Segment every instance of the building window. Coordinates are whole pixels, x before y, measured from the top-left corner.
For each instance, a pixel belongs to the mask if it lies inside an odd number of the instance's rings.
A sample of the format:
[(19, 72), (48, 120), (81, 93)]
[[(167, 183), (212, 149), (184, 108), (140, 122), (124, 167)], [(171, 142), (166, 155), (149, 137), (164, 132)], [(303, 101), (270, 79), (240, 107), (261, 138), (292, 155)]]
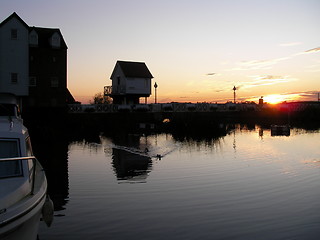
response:
[(18, 30), (16, 29), (11, 29), (11, 38), (12, 40), (16, 40), (18, 37)]
[(118, 76), (117, 79), (117, 85), (120, 85), (120, 76)]
[(36, 86), (36, 77), (30, 77), (29, 80), (29, 86), (33, 87)]
[(16, 73), (11, 73), (11, 83), (13, 84), (17, 84), (18, 82), (18, 74)]
[(38, 45), (38, 36), (34, 30), (30, 33), (29, 38), (29, 42), (30, 46), (35, 47)]
[(51, 38), (51, 46), (54, 48), (60, 48), (60, 37), (58, 33), (57, 32), (53, 34)]
[(57, 60), (55, 56), (53, 56), (52, 59), (53, 62), (55, 63)]
[(51, 87), (56, 88), (59, 86), (59, 82), (57, 77), (51, 77)]

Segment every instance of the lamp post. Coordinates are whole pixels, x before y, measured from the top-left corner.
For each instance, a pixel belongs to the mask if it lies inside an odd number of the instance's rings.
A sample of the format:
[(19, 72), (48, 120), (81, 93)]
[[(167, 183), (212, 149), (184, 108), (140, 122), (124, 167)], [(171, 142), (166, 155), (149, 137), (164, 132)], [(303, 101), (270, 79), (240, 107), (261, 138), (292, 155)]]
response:
[(155, 90), (155, 105), (157, 102), (157, 88), (158, 86), (156, 82), (155, 82), (154, 86)]
[(237, 88), (234, 86), (233, 90), (234, 92), (234, 103), (236, 103), (236, 92)]

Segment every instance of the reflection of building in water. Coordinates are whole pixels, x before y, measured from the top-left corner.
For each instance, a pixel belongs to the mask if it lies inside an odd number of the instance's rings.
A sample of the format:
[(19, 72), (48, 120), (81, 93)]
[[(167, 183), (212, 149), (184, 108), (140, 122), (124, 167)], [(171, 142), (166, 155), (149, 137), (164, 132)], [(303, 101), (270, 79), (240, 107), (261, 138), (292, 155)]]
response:
[(262, 140), (263, 139), (264, 131), (262, 127), (259, 127), (259, 136)]
[(112, 155), (113, 153), (113, 162), (112, 162), (114, 170), (118, 180), (129, 180), (135, 182), (144, 182), (152, 168), (152, 161), (150, 157), (146, 155), (135, 153), (129, 152), (125, 150), (113, 148)]
[(236, 142), (236, 134), (234, 130), (233, 133), (233, 146), (234, 152), (235, 154), (237, 149), (236, 148), (237, 145)]
[(146, 136), (134, 135), (118, 135), (113, 141), (116, 147), (112, 148), (112, 152), (113, 158), (112, 165), (118, 180), (126, 180), (134, 182), (144, 182), (152, 168), (152, 161), (150, 153), (147, 147), (151, 147)]
[(290, 136), (290, 126), (288, 125), (272, 125), (271, 128), (271, 136)]
[(58, 138), (46, 137), (45, 138), (46, 134), (38, 132), (34, 132), (32, 142), (34, 154), (38, 159), (41, 163), (46, 173), (48, 184), (48, 193), (50, 197), (54, 203), (54, 210), (57, 211), (65, 209), (64, 205), (65, 206), (68, 201), (69, 189), (68, 166), (68, 141), (63, 138), (64, 137)]

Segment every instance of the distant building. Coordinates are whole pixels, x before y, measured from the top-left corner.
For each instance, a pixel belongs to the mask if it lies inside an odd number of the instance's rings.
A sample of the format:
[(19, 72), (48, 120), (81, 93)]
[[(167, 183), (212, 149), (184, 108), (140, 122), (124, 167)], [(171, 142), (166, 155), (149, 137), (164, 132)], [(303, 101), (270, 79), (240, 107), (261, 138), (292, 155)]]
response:
[(110, 78), (112, 81), (112, 86), (105, 86), (105, 96), (109, 96), (113, 98), (113, 104), (139, 104), (140, 97), (148, 98), (151, 94), (151, 80), (153, 77), (145, 63), (141, 62), (117, 61), (111, 76)]
[(263, 96), (261, 96), (261, 98), (259, 100), (259, 105), (261, 105), (261, 107), (264, 103)]
[(32, 27), (28, 26), (15, 12), (6, 19), (0, 23), (0, 92), (5, 92), (12, 93), (19, 97), (22, 102), (23, 107), (64, 107), (69, 102), (74, 102), (74, 99), (67, 88), (67, 46), (59, 29)]

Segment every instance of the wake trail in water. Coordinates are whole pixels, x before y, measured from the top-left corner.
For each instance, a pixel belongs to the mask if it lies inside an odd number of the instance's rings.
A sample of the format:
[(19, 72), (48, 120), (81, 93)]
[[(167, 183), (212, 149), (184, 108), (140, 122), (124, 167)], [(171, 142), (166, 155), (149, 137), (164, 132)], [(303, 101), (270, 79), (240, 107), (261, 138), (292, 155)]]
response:
[(137, 148), (129, 147), (118, 145), (112, 145), (111, 147), (115, 149), (117, 149), (125, 151), (130, 153), (139, 155), (149, 157), (148, 153), (149, 152), (143, 151)]
[(146, 148), (143, 150), (142, 150), (138, 148), (130, 147), (119, 145), (112, 144), (110, 147), (116, 149), (121, 150), (134, 154), (146, 157), (155, 158), (160, 159), (170, 154), (178, 149), (178, 147), (177, 145), (173, 145), (170, 147), (166, 147), (162, 148), (160, 147), (152, 147)]

